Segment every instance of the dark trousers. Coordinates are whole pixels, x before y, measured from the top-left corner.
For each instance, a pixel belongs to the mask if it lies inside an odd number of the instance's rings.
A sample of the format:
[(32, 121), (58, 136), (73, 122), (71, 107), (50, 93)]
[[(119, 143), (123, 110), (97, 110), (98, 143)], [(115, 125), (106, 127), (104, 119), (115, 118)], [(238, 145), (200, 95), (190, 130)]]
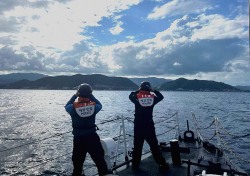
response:
[(75, 136), (73, 140), (73, 152), (72, 159), (74, 168), (72, 176), (81, 176), (82, 174), (83, 165), (87, 152), (88, 152), (95, 163), (97, 167), (99, 175), (104, 175), (109, 173), (106, 163), (104, 159), (104, 151), (101, 144), (99, 136), (95, 133), (94, 134), (83, 136)]
[(133, 156), (132, 165), (136, 167), (140, 165), (141, 160), (142, 150), (144, 142), (145, 139), (148, 144), (149, 144), (152, 154), (156, 163), (160, 165), (165, 164), (165, 160), (162, 154), (158, 145), (158, 139), (157, 141), (155, 130), (153, 122), (152, 124), (142, 125), (136, 125), (135, 123), (134, 130), (134, 145)]

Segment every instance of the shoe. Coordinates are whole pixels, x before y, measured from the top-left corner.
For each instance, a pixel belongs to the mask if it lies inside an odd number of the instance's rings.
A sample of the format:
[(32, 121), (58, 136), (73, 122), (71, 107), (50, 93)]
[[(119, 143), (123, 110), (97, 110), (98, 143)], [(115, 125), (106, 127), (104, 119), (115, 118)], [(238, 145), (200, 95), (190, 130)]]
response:
[(168, 163), (163, 163), (165, 164), (159, 165), (159, 171), (161, 172), (165, 172), (169, 170), (169, 166)]

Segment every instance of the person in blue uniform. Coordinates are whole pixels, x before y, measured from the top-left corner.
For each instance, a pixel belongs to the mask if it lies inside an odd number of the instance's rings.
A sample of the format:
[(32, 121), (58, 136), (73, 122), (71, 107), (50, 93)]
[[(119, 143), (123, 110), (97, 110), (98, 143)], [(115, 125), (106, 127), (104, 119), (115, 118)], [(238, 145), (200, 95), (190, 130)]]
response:
[(161, 153), (160, 149), (158, 145), (158, 141), (156, 136), (153, 118), (153, 110), (154, 106), (162, 100), (164, 99), (163, 95), (158, 91), (156, 90), (152, 90), (151, 86), (149, 82), (143, 81), (145, 82), (142, 82), (138, 90), (130, 93), (129, 98), (134, 104), (135, 105), (134, 124), (134, 149), (132, 155), (133, 159), (132, 160), (132, 167), (134, 170), (138, 170), (141, 160), (142, 151), (144, 140), (149, 144), (154, 159), (159, 166), (159, 170), (162, 171), (166, 171), (170, 168), (169, 167)]
[(104, 151), (101, 144), (99, 136), (96, 132), (96, 128), (95, 121), (96, 115), (102, 108), (102, 104), (96, 99), (92, 93), (92, 87), (88, 84), (85, 83), (80, 85), (79, 86), (76, 94), (72, 96), (65, 106), (65, 110), (70, 114), (72, 120), (73, 134), (73, 152), (72, 156), (73, 166), (73, 176), (82, 176), (83, 165), (87, 152), (88, 152), (95, 163), (97, 167), (99, 175), (105, 175), (110, 173), (107, 167), (104, 157)]

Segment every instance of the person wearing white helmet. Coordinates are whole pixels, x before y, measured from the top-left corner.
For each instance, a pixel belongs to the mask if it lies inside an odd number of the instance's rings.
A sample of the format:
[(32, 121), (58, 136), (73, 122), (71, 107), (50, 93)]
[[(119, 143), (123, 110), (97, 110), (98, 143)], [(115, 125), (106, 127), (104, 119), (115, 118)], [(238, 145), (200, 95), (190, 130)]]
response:
[(83, 165), (87, 152), (88, 152), (95, 163), (97, 167), (99, 175), (105, 175), (110, 173), (107, 167), (104, 157), (104, 151), (101, 144), (100, 139), (96, 131), (95, 119), (96, 115), (102, 108), (102, 104), (96, 99), (92, 93), (93, 90), (89, 84), (84, 83), (84, 84), (79, 85), (78, 89), (76, 94), (72, 96), (65, 106), (65, 110), (70, 114), (72, 120), (73, 136), (73, 152), (72, 156), (73, 166), (73, 172), (72, 176), (82, 176)]
[(152, 152), (152, 154), (156, 162), (159, 166), (159, 170), (162, 171), (166, 171), (170, 168), (166, 162), (164, 157), (163, 157), (158, 145), (158, 139), (157, 141), (155, 130), (153, 118), (153, 109), (156, 104), (160, 102), (164, 98), (162, 94), (158, 91), (152, 89), (150, 83), (146, 81), (143, 81), (140, 86), (138, 90), (130, 93), (129, 98), (134, 104), (135, 105), (134, 124), (134, 149), (132, 153), (132, 167), (134, 170), (138, 170), (141, 160), (142, 151), (144, 140), (148, 143)]

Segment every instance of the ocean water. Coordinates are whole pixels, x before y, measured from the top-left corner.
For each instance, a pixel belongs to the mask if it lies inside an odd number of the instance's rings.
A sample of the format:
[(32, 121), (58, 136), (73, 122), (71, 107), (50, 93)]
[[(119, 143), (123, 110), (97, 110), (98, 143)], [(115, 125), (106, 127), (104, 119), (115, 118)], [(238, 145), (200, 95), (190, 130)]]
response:
[[(72, 146), (71, 121), (70, 116), (64, 111), (64, 106), (75, 92), (72, 90), (0, 90), (0, 175), (70, 175), (72, 171), (72, 164), (71, 160)], [(205, 129), (212, 123), (215, 117), (219, 117), (219, 123), (225, 133), (221, 133), (222, 138), (226, 143), (224, 148), (229, 148), (232, 153), (229, 157), (231, 162), (236, 164), (250, 174), (250, 136), (240, 137), (246, 134), (250, 134), (250, 93), (228, 92), (167, 92), (162, 92), (165, 98), (154, 108), (154, 117), (157, 134), (163, 134), (158, 137), (159, 142), (167, 142), (175, 136), (175, 130), (171, 130), (176, 124), (176, 120), (172, 115), (177, 111), (180, 124), (181, 131), (186, 130), (186, 120), (189, 120), (189, 128), (193, 130), (192, 119), (192, 113), (194, 113), (200, 127), (204, 128), (200, 131), (205, 139), (211, 139), (212, 142), (217, 143), (217, 139), (213, 135), (215, 131), (214, 125), (209, 129)], [(96, 122), (99, 128), (98, 133), (101, 138), (112, 137), (116, 137), (119, 135), (121, 120), (114, 120), (118, 116), (123, 116), (129, 119), (133, 119), (134, 107), (128, 98), (130, 91), (94, 91), (94, 96), (102, 102), (103, 108), (98, 114), (96, 118)], [(95, 175), (96, 170), (92, 161), (88, 156), (84, 164), (84, 173), (87, 175)], [(133, 135), (133, 124), (126, 120), (126, 132)], [(128, 138), (128, 148), (132, 148), (132, 140)], [(119, 163), (124, 160), (122, 156), (118, 158)], [(144, 150), (148, 151), (148, 147), (145, 143)], [(123, 151), (122, 147), (119, 151)]]

